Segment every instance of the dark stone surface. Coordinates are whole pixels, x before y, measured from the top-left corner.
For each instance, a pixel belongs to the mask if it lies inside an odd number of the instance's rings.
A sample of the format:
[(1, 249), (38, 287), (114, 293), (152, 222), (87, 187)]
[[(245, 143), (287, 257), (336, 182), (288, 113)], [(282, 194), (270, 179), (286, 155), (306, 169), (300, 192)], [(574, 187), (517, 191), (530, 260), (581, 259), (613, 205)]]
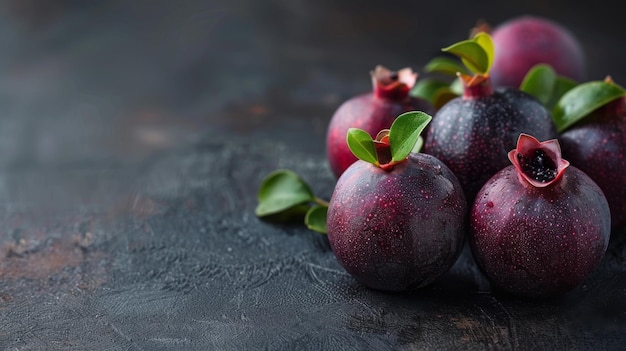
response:
[(476, 268), (467, 249), (451, 271), (427, 289), (405, 295), (372, 291), (356, 283), (337, 263), (325, 237), (298, 226), (266, 223), (253, 216), (258, 186), (265, 175), (276, 168), (290, 168), (304, 177), (320, 197), (329, 198), (335, 183), (324, 157), (324, 134), (329, 117), (341, 101), (370, 88), (369, 70), (379, 63), (394, 68), (408, 65), (418, 69), (440, 48), (461, 38), (479, 17), (496, 23), (513, 15), (531, 13), (549, 16), (569, 26), (581, 39), (588, 53), (590, 79), (601, 79), (609, 73), (617, 83), (626, 83), (625, 32), (620, 30), (620, 11), (561, 1), (528, 1), (518, 7), (506, 2), (441, 3), (332, 1), (111, 1), (101, 2), (12, 0), (0, 6), (0, 68), (3, 74), (0, 90), (0, 350), (208, 350), (521, 349), (625, 349), (626, 341), (626, 235), (616, 232), (601, 266), (582, 287), (555, 300), (527, 301), (496, 293)]

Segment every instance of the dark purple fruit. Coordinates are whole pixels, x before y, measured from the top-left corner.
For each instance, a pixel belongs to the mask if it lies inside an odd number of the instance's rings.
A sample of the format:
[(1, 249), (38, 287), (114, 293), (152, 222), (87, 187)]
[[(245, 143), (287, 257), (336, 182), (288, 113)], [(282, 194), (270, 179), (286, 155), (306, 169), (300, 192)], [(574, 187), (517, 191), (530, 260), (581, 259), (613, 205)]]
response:
[(331, 170), (337, 179), (349, 166), (357, 160), (346, 144), (346, 135), (349, 128), (359, 128), (374, 136), (380, 130), (389, 128), (397, 116), (404, 112), (418, 110), (431, 114), (434, 113), (433, 108), (426, 100), (409, 96), (409, 92), (415, 84), (417, 76), (409, 67), (395, 72), (378, 65), (375, 70), (370, 72), (372, 80), (373, 88), (372, 92), (362, 94), (349, 99), (340, 105), (332, 117), (327, 129), (326, 144), (327, 157)]
[(491, 31), (495, 49), (495, 58), (491, 72), (491, 77), (495, 87), (506, 86), (518, 88), (529, 70), (537, 64), (544, 63), (549, 65), (560, 75), (578, 81), (584, 80), (585, 70), (585, 56), (581, 44), (571, 31), (555, 21), (535, 16), (525, 15), (510, 19), (500, 24)]
[(618, 98), (596, 110), (586, 117), (561, 133), (560, 138), (564, 156), (593, 179), (605, 193), (611, 210), (612, 226), (615, 229), (626, 226), (626, 99)]
[(610, 234), (611, 219), (607, 200), (598, 185), (585, 173), (562, 159), (558, 141), (553, 139), (541, 143), (532, 136), (521, 134), (517, 148), (509, 153), (509, 159), (513, 163), (493, 176), (480, 190), (471, 209), (470, 222), (470, 245), (477, 264), (495, 287), (516, 295), (535, 298), (555, 296), (573, 289), (582, 284), (598, 265), (607, 248)]
[(392, 291), (412, 290), (428, 285), (449, 270), (458, 257), (464, 239), (467, 205), (457, 178), (444, 164), (431, 155), (411, 153), (405, 161), (384, 169), (360, 160), (351, 165), (339, 178), (330, 201), (327, 223), (328, 237), (332, 249), (342, 266), (359, 282), (374, 289)]
[(534, 135), (542, 139), (557, 138), (557, 131), (550, 113), (540, 102), (530, 95), (514, 88), (500, 88), (493, 91), (488, 76), (483, 81), (470, 85), (465, 81), (463, 95), (453, 99), (444, 105), (433, 118), (425, 143), (424, 152), (432, 155), (444, 162), (457, 176), (464, 190), (467, 201), (471, 203), (476, 193), (489, 178), (508, 165), (507, 153), (515, 147), (518, 136), (522, 133)]

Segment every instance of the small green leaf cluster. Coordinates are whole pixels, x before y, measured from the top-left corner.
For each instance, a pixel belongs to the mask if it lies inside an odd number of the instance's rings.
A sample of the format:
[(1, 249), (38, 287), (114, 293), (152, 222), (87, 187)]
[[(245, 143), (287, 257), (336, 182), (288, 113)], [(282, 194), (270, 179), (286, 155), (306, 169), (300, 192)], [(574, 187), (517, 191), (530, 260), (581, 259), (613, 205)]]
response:
[(569, 78), (557, 75), (554, 69), (549, 64), (537, 64), (528, 71), (520, 85), (519, 89), (537, 98), (544, 106), (550, 110), (552, 110), (563, 94), (578, 84)]
[(552, 110), (553, 119), (559, 132), (562, 132), (580, 120), (589, 115), (595, 110), (619, 98), (624, 98), (626, 95), (626, 90), (622, 87), (616, 84), (611, 79), (607, 79), (603, 81), (591, 81), (580, 84), (570, 89), (562, 95)]
[[(378, 136), (382, 136), (381, 140), (375, 140), (366, 132), (357, 128), (349, 128), (346, 140), (350, 149), (356, 157), (362, 160), (373, 164), (378, 167), (391, 166), (403, 161), (412, 152), (419, 152), (419, 148), (423, 145), (423, 141), (420, 135), (432, 118), (431, 116), (421, 111), (410, 111), (399, 115), (394, 121), (388, 132), (382, 131)], [(376, 142), (390, 145), (391, 159), (389, 163), (381, 164), (376, 147)]]
[(411, 95), (417, 97), (422, 98), (428, 101), (437, 109), (441, 108), (448, 101), (462, 94), (462, 82), (456, 76), (468, 76), (473, 75), (488, 76), (495, 57), (495, 48), (490, 34), (483, 32), (478, 32), (473, 38), (461, 41), (442, 49), (443, 52), (452, 55), (452, 57), (444, 56), (433, 57), (424, 67), (424, 72), (433, 75), (438, 75), (446, 78), (441, 78), (429, 77), (420, 79), (411, 91)]
[[(626, 90), (608, 78), (603, 81), (591, 81), (580, 84), (566, 77), (558, 75), (550, 65), (541, 63), (531, 67), (518, 89), (536, 97), (551, 113), (558, 131), (562, 132), (578, 121), (589, 115), (593, 111), (609, 102), (626, 95)], [(423, 98), (428, 101), (437, 109), (441, 108), (446, 102), (463, 94), (463, 87), (460, 79), (453, 79), (458, 76), (480, 75), (488, 76), (495, 57), (495, 48), (490, 34), (483, 32), (478, 32), (473, 38), (461, 41), (442, 49), (453, 57), (442, 56), (433, 58), (423, 67), (426, 73), (442, 75), (452, 79), (424, 78), (420, 79), (411, 91), (412, 96)]]
[(326, 233), (326, 213), (328, 206), (327, 202), (315, 196), (309, 185), (297, 174), (291, 170), (283, 169), (272, 171), (262, 182), (258, 192), (258, 204), (255, 210), (255, 214), (259, 217), (270, 221), (281, 222), (286, 222), (304, 219), (305, 224), (310, 229), (322, 233)]
[[(276, 222), (303, 221), (310, 230), (325, 234), (328, 206), (328, 202), (316, 196), (304, 179), (294, 172), (286, 169), (278, 169), (267, 175), (262, 182), (258, 192), (258, 203), (254, 213), (260, 218)], [(369, 134), (361, 129), (353, 128), (349, 130), (346, 139), (351, 151), (360, 159), (387, 170), (391, 169), (394, 165), (404, 161), (411, 152), (418, 152), (422, 143), (420, 134), (431, 120), (432, 116), (420, 111), (412, 111), (404, 113), (397, 117), (389, 130), (381, 131), (375, 142)], [(381, 143), (390, 148), (391, 161), (381, 165), (375, 143)]]
[(603, 81), (590, 81), (579, 84), (565, 77), (557, 75), (552, 67), (546, 64), (539, 64), (530, 69), (521, 84), (520, 89), (532, 95), (551, 111), (552, 117), (559, 133), (563, 131), (590, 114), (595, 110), (618, 98), (626, 97), (626, 89), (616, 84), (608, 77)]

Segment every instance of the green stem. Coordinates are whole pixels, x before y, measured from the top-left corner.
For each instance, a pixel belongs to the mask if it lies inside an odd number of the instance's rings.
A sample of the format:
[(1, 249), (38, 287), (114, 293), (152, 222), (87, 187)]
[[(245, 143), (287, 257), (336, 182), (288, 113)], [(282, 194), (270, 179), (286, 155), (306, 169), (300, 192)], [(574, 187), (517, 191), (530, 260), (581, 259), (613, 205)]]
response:
[(319, 205), (322, 206), (328, 207), (329, 206), (329, 202), (320, 198), (316, 197), (315, 196), (314, 202)]

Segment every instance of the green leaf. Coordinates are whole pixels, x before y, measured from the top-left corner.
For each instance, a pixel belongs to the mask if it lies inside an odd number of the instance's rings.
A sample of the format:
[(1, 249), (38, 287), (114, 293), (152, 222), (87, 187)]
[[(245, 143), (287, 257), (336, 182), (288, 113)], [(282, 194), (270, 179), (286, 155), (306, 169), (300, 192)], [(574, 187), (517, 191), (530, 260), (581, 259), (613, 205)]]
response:
[(433, 103), (435, 97), (440, 89), (449, 89), (450, 83), (441, 80), (430, 78), (419, 79), (418, 81), (411, 91), (411, 96), (422, 98), (432, 103)]
[(472, 73), (487, 74), (489, 71), (493, 62), (495, 52), (492, 40), (490, 35), (484, 32), (480, 32), (474, 36), (474, 38), (462, 41), (442, 49), (442, 51), (451, 53), (461, 58), (461, 59), (464, 64)]
[(443, 88), (438, 90), (433, 98), (432, 102), (431, 102), (434, 108), (438, 110), (439, 109), (449, 101), (457, 97), (463, 93), (460, 94), (455, 92), (450, 88)]
[(557, 76), (552, 96), (550, 100), (546, 105), (549, 110), (552, 110), (557, 103), (560, 99), (565, 93), (573, 88), (579, 84), (577, 82), (569, 78), (562, 76)]
[(377, 153), (372, 138), (368, 133), (363, 130), (356, 128), (349, 128), (346, 139), (349, 148), (356, 157), (362, 160), (373, 164), (378, 165)]
[(265, 217), (289, 210), (303, 204), (314, 200), (315, 196), (306, 182), (294, 172), (289, 170), (277, 170), (270, 173), (263, 181), (258, 192), (258, 203), (255, 212), (258, 217)]
[(327, 215), (328, 207), (316, 205), (310, 208), (307, 212), (305, 216), (305, 223), (308, 228), (314, 231), (325, 234), (327, 233)]
[(411, 153), (417, 153), (421, 152), (422, 146), (423, 148), (424, 140), (422, 136), (419, 136), (417, 141), (415, 145), (411, 151)]
[(580, 84), (569, 90), (560, 98), (553, 110), (553, 119), (558, 131), (561, 132), (598, 108), (618, 98), (625, 96), (626, 92), (623, 88), (611, 82), (599, 81), (593, 81)]
[(421, 133), (431, 120), (431, 116), (421, 111), (410, 111), (402, 114), (395, 119), (390, 129), (389, 136), (389, 141), (392, 157), (392, 162), (400, 161), (406, 158), (412, 150), (417, 142)]
[(424, 71), (430, 73), (440, 73), (442, 74), (456, 76), (458, 72), (467, 73), (467, 70), (459, 60), (448, 57), (441, 56), (439, 57), (435, 57), (428, 62), (424, 67)]
[(460, 57), (467, 68), (473, 73), (482, 73), (487, 64), (487, 56), (482, 47), (473, 40), (467, 40), (452, 45), (446, 48), (442, 49), (445, 52), (449, 52)]
[(577, 82), (566, 77), (557, 75), (553, 68), (547, 64), (537, 64), (529, 70), (520, 86), (520, 90), (524, 91), (535, 97), (545, 106), (550, 110), (552, 110), (560, 98), (568, 91), (577, 85)]
[(487, 56), (487, 63), (483, 73), (489, 73), (492, 66), (495, 56), (495, 47), (491, 35), (486, 32), (480, 32), (475, 35), (473, 39), (482, 47), (485, 52)]
[[(462, 85), (456, 83), (460, 83), (460, 79), (456, 79), (451, 83), (437, 79), (429, 78), (425, 78), (419, 80), (412, 90), (410, 95), (424, 99), (431, 103), (435, 109), (438, 109), (450, 100), (462, 94)], [(458, 84), (460, 91), (453, 91), (453, 86), (455, 89)]]
[(301, 224), (307, 212), (311, 206), (309, 203), (304, 203), (289, 208), (282, 211), (276, 213), (270, 214), (260, 217), (265, 221), (279, 223), (284, 223)]
[(525, 76), (524, 79), (520, 85), (520, 90), (521, 90), (535, 97), (545, 106), (548, 104), (552, 97), (555, 89), (557, 78), (557, 74), (551, 66), (547, 64), (537, 64), (530, 69)]
[(461, 79), (455, 79), (450, 85), (451, 92), (459, 96), (463, 94), (463, 83)]

